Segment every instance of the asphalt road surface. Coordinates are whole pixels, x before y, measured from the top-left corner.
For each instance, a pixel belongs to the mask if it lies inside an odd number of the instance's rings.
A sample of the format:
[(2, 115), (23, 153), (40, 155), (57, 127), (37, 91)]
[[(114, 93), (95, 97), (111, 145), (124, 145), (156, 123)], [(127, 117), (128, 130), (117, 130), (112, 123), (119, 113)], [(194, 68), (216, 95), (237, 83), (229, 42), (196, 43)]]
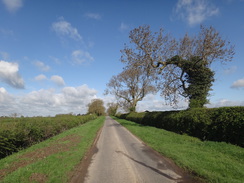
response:
[(110, 117), (106, 117), (106, 120), (99, 138), (96, 145), (97, 151), (93, 156), (86, 175), (85, 180), (86, 183), (155, 183), (187, 182), (197, 182), (194, 180), (187, 174), (168, 159), (160, 155), (147, 146), (141, 141), (133, 135), (126, 129), (117, 122)]

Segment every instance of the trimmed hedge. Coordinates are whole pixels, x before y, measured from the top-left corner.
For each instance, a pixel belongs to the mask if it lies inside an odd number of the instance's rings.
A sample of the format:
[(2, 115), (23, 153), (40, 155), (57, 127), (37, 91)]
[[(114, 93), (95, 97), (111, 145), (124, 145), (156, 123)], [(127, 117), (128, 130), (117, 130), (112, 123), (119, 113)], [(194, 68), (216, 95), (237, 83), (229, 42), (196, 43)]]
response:
[(19, 150), (30, 146), (41, 141), (45, 140), (62, 132), (82, 124), (88, 121), (96, 118), (96, 115), (75, 116), (69, 115), (59, 115), (55, 117), (31, 117), (11, 118), (5, 117), (0, 119), (0, 159), (5, 157)]
[(117, 116), (117, 117), (132, 121), (144, 125), (152, 126), (175, 132), (181, 134), (187, 134), (191, 136), (197, 137), (203, 140), (222, 141), (244, 147), (244, 107), (223, 107), (219, 108), (202, 108), (179, 111), (152, 112), (135, 113), (130, 113)]

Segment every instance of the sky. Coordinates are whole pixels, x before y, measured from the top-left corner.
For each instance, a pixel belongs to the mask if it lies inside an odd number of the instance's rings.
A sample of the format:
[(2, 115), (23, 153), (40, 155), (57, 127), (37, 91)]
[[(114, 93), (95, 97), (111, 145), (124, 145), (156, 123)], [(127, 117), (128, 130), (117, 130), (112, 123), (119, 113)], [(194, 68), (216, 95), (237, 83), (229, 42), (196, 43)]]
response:
[[(186, 33), (193, 36), (199, 32), (201, 25), (214, 27), (225, 38), (235, 45), (235, 54), (232, 61), (225, 64), (215, 63), (210, 67), (215, 71), (215, 78), (207, 107), (236, 106), (244, 106), (244, 0), (119, 0), (0, 0), (0, 116), (10, 116), (14, 114), (25, 116), (51, 116), (68, 113), (83, 114), (87, 112), (87, 105), (92, 99), (101, 98), (106, 103), (116, 101), (112, 96), (104, 96), (104, 91), (111, 77), (120, 73), (124, 66), (120, 61), (121, 53), (125, 43), (129, 45), (129, 31), (141, 25), (150, 25), (153, 32), (162, 28), (176, 38), (181, 38)], [(166, 105), (164, 99), (158, 95), (149, 94), (137, 105), (137, 111), (172, 110), (171, 106)], [(187, 107), (187, 101), (180, 101), (179, 108)]]

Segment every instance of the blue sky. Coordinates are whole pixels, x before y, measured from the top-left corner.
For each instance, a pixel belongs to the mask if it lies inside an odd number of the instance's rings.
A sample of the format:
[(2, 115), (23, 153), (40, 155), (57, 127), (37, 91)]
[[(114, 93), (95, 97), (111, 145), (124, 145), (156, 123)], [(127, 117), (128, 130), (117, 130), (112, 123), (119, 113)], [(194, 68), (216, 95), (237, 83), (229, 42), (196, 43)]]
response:
[[(95, 0), (49, 0), (43, 1), (39, 0), (0, 0), (0, 105), (0, 116), (10, 115), (14, 113), (26, 116), (53, 115), (61, 113), (86, 113), (88, 103), (95, 98), (102, 98), (106, 103), (114, 100), (112, 96), (104, 96), (103, 93), (110, 78), (122, 71), (123, 65), (120, 61), (120, 50), (123, 49), (124, 44), (129, 42), (128, 37), (129, 31), (141, 25), (149, 24), (154, 32), (162, 28), (176, 38), (182, 37), (186, 33), (193, 35), (199, 31), (200, 24), (207, 26), (211, 25), (220, 32), (222, 36), (230, 41), (235, 47), (236, 53), (232, 62), (224, 64), (214, 63), (211, 68), (215, 71), (215, 80), (211, 94), (209, 107), (244, 105), (244, 76), (243, 72), (244, 66), (244, 0), (175, 0), (170, 1), (164, 0), (151, 1), (147, 0), (107, 0), (103, 1)], [(150, 110), (171, 110), (170, 106), (165, 105), (163, 98), (156, 95), (148, 95), (137, 107), (137, 111)], [(182, 101), (179, 106), (186, 107), (188, 102)]]

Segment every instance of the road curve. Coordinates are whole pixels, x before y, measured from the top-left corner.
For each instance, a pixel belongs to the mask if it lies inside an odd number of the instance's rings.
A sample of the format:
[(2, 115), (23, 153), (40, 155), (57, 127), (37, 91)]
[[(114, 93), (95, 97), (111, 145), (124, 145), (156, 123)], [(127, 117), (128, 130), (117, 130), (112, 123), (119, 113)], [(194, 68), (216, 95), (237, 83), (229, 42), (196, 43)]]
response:
[(143, 142), (139, 140), (126, 129), (117, 122), (110, 117), (106, 117), (105, 123), (97, 143), (96, 145), (98, 150), (93, 156), (86, 175), (85, 180), (86, 183), (148, 183), (161, 183), (186, 182), (188, 183), (193, 182), (197, 182), (188, 175), (175, 165), (168, 159), (163, 157), (144, 144)]

